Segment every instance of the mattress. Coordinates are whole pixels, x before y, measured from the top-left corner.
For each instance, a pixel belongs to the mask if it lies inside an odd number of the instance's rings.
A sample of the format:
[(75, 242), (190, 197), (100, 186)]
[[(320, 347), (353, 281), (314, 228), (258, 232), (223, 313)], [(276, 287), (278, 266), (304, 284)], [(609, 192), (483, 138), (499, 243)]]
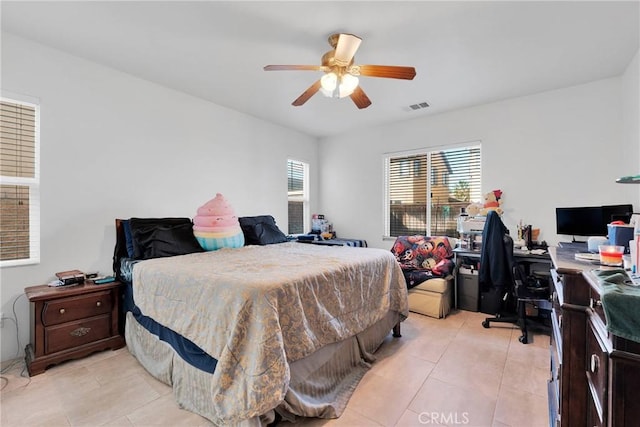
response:
[[(392, 317), (394, 322), (402, 320), (408, 315), (407, 290), (402, 272), (393, 255), (386, 250), (343, 247), (327, 247), (290, 242), (265, 246), (251, 246), (141, 261), (133, 269), (133, 297), (140, 312), (135, 318), (138, 326), (142, 316), (183, 337), (216, 361), (213, 372), (195, 368), (211, 376), (205, 392), (197, 398), (206, 400), (206, 417), (218, 424), (233, 424), (267, 414), (279, 406), (285, 413), (296, 413), (297, 404), (287, 408), (285, 396), (291, 400), (292, 380), (298, 381), (297, 388), (306, 382), (292, 376), (293, 363), (322, 353), (323, 349), (355, 339), (362, 333)], [(335, 412), (308, 415), (306, 408), (301, 415), (314, 416), (336, 416)], [(348, 381), (350, 391), (360, 379), (357, 375), (354, 381)], [(137, 357), (145, 352), (138, 348), (134, 353)], [(363, 359), (364, 352), (358, 349), (359, 359)]]

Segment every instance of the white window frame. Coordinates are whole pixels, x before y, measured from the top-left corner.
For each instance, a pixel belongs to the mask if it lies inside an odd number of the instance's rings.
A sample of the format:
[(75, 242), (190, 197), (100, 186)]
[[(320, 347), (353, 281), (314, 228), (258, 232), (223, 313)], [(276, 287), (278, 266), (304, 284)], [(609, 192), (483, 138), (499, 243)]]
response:
[(0, 268), (18, 266), (40, 264), (40, 156), (40, 103), (38, 99), (5, 91), (2, 91), (0, 98), (3, 101), (25, 105), (34, 108), (35, 112), (35, 127), (34, 162), (34, 178), (18, 177), (0, 176), (0, 184), (5, 185), (19, 185), (29, 187), (29, 241), (30, 249), (29, 258), (0, 261)]
[[(300, 234), (305, 234), (309, 232), (311, 228), (311, 222), (309, 188), (310, 188), (309, 181), (309, 173), (310, 167), (308, 162), (291, 157), (287, 157), (287, 171), (289, 162), (293, 162), (301, 164), (303, 167), (303, 190), (301, 195), (292, 195), (287, 194), (287, 201), (303, 202), (303, 232)], [(289, 219), (287, 216), (287, 220), (289, 223)], [(287, 231), (289, 226), (287, 223)]]
[[(382, 203), (383, 201), (383, 240), (395, 240), (397, 236), (391, 236), (390, 228), (391, 216), (389, 199), (390, 185), (390, 179), (389, 172), (391, 159), (416, 155), (427, 155), (427, 170), (425, 171), (427, 179), (426, 183), (427, 187), (426, 191), (428, 196), (426, 206), (426, 214), (427, 230), (431, 230), (432, 226), (431, 221), (431, 178), (432, 172), (431, 168), (432, 164), (431, 159), (431, 154), (442, 151), (476, 147), (480, 149), (480, 156), (482, 156), (482, 144), (480, 140), (444, 145), (428, 147), (412, 150), (393, 152), (388, 152), (383, 154), (382, 164), (384, 181)], [(482, 174), (482, 165), (480, 169), (480, 174)], [(436, 179), (442, 178), (438, 176)], [(476, 198), (480, 196), (476, 194)]]

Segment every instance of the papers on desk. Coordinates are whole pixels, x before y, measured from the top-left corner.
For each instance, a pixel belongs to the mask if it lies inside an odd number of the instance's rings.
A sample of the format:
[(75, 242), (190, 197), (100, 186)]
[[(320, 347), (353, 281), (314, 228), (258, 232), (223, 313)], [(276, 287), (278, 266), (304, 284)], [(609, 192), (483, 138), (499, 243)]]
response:
[(526, 255), (530, 254), (530, 251), (526, 249), (515, 249), (514, 247), (513, 253), (516, 255)]
[(548, 252), (547, 251), (543, 249), (534, 249), (530, 250), (526, 249), (514, 249), (513, 253), (516, 255), (544, 255)]
[(599, 254), (595, 254), (586, 252), (588, 253), (575, 253), (574, 257), (575, 257), (576, 260), (582, 261), (586, 261), (590, 262), (594, 261), (598, 262), (600, 261)]

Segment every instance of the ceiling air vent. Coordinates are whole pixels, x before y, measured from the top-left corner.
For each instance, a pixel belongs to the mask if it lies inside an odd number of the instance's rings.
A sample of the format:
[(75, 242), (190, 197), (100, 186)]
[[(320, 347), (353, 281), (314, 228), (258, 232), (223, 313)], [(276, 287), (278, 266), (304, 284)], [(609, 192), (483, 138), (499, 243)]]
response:
[(413, 110), (417, 110), (429, 107), (429, 104), (426, 102), (420, 102), (422, 103), (415, 104), (408, 106)]

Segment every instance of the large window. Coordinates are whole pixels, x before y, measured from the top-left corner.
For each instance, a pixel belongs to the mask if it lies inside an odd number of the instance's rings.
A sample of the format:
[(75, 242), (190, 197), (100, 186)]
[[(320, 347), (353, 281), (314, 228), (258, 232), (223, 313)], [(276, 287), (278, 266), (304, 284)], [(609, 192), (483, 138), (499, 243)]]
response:
[(385, 205), (386, 210), (385, 221), (385, 236), (392, 237), (415, 234), (456, 236), (456, 222), (460, 209), (481, 198), (481, 149), (479, 143), (470, 146), (449, 148), (436, 151), (416, 151), (409, 153), (396, 153), (385, 157), (385, 182), (386, 186)]
[(2, 98), (0, 104), (0, 249), (0, 265), (5, 266), (35, 263), (39, 262), (39, 170), (38, 159), (39, 137), (38, 125), (39, 121), (39, 109), (37, 105)]
[(304, 162), (289, 159), (287, 163), (288, 185), (288, 234), (301, 234), (309, 229), (308, 222), (310, 217), (308, 204), (308, 173), (309, 165)]

